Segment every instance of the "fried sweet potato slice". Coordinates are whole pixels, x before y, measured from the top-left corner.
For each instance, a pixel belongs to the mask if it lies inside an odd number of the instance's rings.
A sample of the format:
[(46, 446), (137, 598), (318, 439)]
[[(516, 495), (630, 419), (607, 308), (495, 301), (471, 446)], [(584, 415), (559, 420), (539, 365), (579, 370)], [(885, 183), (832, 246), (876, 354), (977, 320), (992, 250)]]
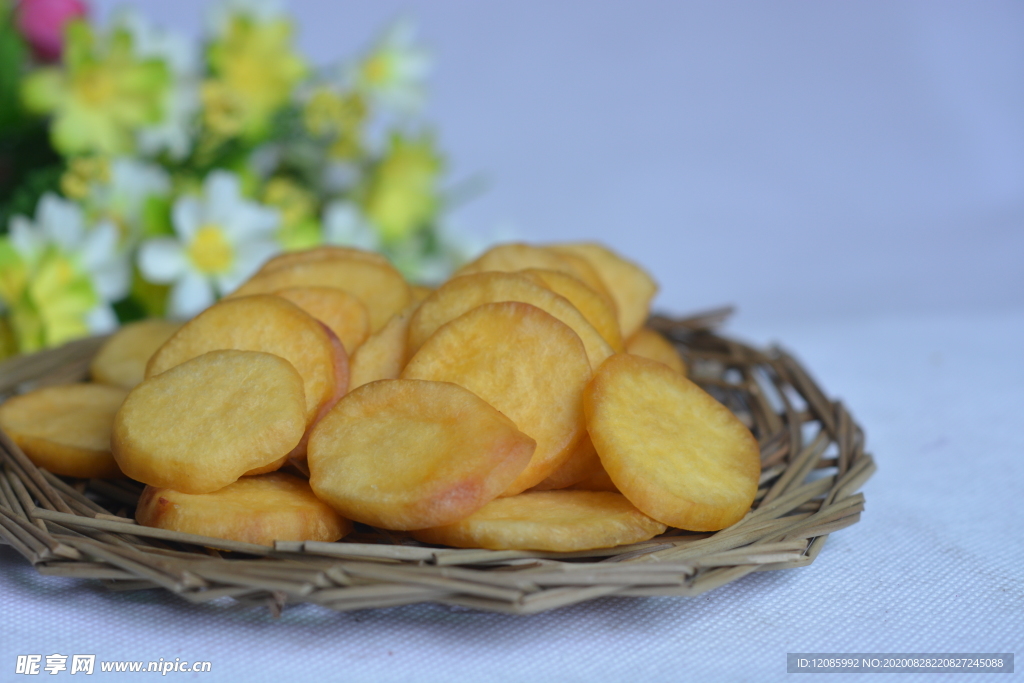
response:
[(716, 531), (739, 521), (749, 509), (755, 497), (760, 473), (759, 445), (749, 430), (726, 408), (686, 378), (661, 363), (629, 354), (619, 354), (604, 362), (584, 394), (587, 427), (603, 465), (614, 484), (641, 511), (659, 521), (678, 528), (696, 531)]
[(306, 410), (302, 377), (288, 361), (276, 355), (256, 351), (218, 350), (202, 354), (148, 379), (132, 390), (115, 416), (112, 443), (113, 456), (125, 474), (146, 484), (191, 494), (211, 493), (233, 482), (247, 472), (271, 464), (294, 449), (305, 432)]
[(513, 495), (538, 484), (566, 461), (585, 432), (580, 395), (592, 374), (583, 344), (571, 328), (537, 307), (519, 302), (500, 302), (479, 306), (438, 329), (411, 359), (403, 371), (402, 378), (453, 382), (468, 389), (512, 419), (519, 429), (537, 441), (537, 447), (529, 465), (508, 488), (504, 495)]
[(454, 278), (434, 292), (421, 304), (409, 324), (409, 351), (414, 354), (438, 328), (480, 305), (497, 302), (512, 301), (527, 303), (544, 311), (570, 327), (581, 339), (592, 367), (596, 368), (615, 351), (582, 313), (563, 296), (519, 273), (493, 272), (481, 272)]
[[(259, 475), (274, 472), (282, 468), (289, 460), (291, 454), (283, 456), (277, 460), (270, 463), (270, 464), (254, 468), (244, 473), (242, 477)], [(292, 454), (296, 451), (293, 449)], [(303, 450), (303, 455), (305, 454)]]
[(294, 265), (322, 261), (334, 261), (355, 259), (368, 261), (390, 266), (388, 259), (377, 252), (367, 251), (355, 248), (331, 245), (321, 245), (308, 249), (280, 254), (268, 260), (260, 269), (259, 273), (289, 268)]
[(632, 354), (660, 362), (685, 376), (687, 372), (686, 365), (673, 345), (658, 332), (646, 327), (642, 327), (626, 343), (626, 352)]
[(470, 391), (451, 383), (408, 380), (384, 380), (365, 385), (345, 396), (315, 428), (309, 440), (308, 459), (311, 486), (318, 496), (347, 518), (396, 531), (450, 524), (468, 515), (502, 493), (528, 464), (536, 446), (535, 441), (518, 430), (513, 422)]
[(564, 272), (575, 275), (579, 275), (570, 263), (555, 253), (544, 248), (523, 243), (504, 243), (490, 248), (475, 260), (461, 267), (454, 275), (459, 276), (482, 272), (513, 272), (529, 268), (539, 268)]
[(433, 288), (420, 285), (411, 285), (410, 287), (411, 297), (412, 301), (417, 304), (420, 303), (428, 297), (434, 290)]
[(544, 247), (522, 243), (507, 243), (494, 246), (472, 262), (462, 267), (456, 272), (456, 276), (480, 272), (516, 272), (527, 269), (543, 269), (566, 273), (579, 279), (611, 302), (611, 297), (596, 269), (586, 260), (573, 253), (557, 252)]
[(615, 300), (608, 289), (606, 284), (590, 261), (575, 253), (564, 250), (558, 251), (552, 250), (556, 255), (570, 266), (572, 275), (584, 283), (603, 298), (614, 314), (616, 311)]
[(343, 290), (357, 297), (368, 309), (371, 331), (377, 331), (394, 315), (406, 307), (411, 300), (411, 291), (403, 276), (391, 265), (361, 258), (345, 258), (301, 262), (258, 273), (233, 293), (231, 297), (270, 293), (293, 287), (331, 287)]
[(615, 302), (623, 338), (628, 339), (643, 325), (649, 315), (650, 303), (657, 291), (657, 284), (643, 268), (619, 255), (602, 245), (594, 243), (568, 243), (547, 246), (556, 254), (574, 254), (587, 260), (598, 273)]
[(589, 472), (583, 479), (569, 487), (570, 490), (601, 491), (620, 493), (618, 488), (614, 484), (601, 463), (598, 461), (595, 468)]
[(202, 494), (188, 494), (170, 489), (147, 486), (140, 497), (136, 512), (138, 524), (181, 532), (270, 546), (277, 540), (335, 542), (352, 531), (352, 524), (315, 496), (307, 481), (284, 473), (274, 473), (258, 476), (244, 477), (214, 492)]
[(369, 315), (365, 306), (358, 298), (340, 289), (325, 287), (293, 287), (277, 291), (273, 293), (290, 301), (327, 326), (341, 341), (349, 356), (365, 341), (369, 334)]
[(111, 433), (114, 417), (128, 393), (127, 389), (99, 384), (71, 384), (46, 387), (9, 399), (0, 406), (0, 427), (26, 454), (35, 464), (56, 474), (82, 478), (113, 478), (122, 475), (111, 453)]
[(613, 492), (565, 491), (531, 492), (495, 500), (459, 522), (445, 526), (412, 532), (413, 537), (422, 542), (465, 548), (482, 548), (494, 550), (530, 550), (560, 552), (571, 552), (611, 547), (645, 541), (665, 531), (665, 525), (650, 518), (638, 510), (622, 495)]
[(350, 371), (350, 391), (367, 383), (383, 379), (397, 379), (401, 372), (409, 355), (407, 339), (409, 322), (418, 305), (411, 304), (405, 310), (396, 315), (382, 328), (370, 336), (351, 358)]
[(593, 472), (601, 467), (598, 455), (588, 434), (584, 435), (567, 461), (544, 480), (529, 490), (534, 491), (553, 490), (567, 488), (584, 480)]
[(576, 277), (562, 272), (539, 269), (527, 269), (518, 272), (568, 300), (573, 306), (577, 308), (606, 341), (614, 351), (620, 352), (625, 349), (614, 307), (607, 299)]
[(145, 379), (146, 365), (153, 353), (181, 327), (181, 323), (157, 319), (149, 319), (126, 324), (110, 337), (103, 345), (90, 363), (90, 375), (95, 382), (130, 389)]
[(218, 349), (230, 349), (267, 352), (287, 360), (299, 374), (303, 381), (308, 424), (313, 424), (323, 408), (332, 405), (347, 389), (347, 385), (339, 386), (339, 376), (347, 377), (347, 362), (342, 345), (332, 343), (330, 330), (297, 306), (280, 297), (271, 295), (255, 295), (222, 300), (187, 323), (156, 352), (148, 363), (146, 377), (150, 378), (201, 354)]

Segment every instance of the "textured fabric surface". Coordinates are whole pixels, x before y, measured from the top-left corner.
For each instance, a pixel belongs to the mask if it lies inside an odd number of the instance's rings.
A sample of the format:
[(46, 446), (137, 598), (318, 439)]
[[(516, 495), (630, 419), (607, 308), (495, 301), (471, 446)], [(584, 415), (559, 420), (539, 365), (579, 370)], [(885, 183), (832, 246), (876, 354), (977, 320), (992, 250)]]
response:
[[(880, 469), (864, 488), (868, 506), (859, 524), (833, 534), (814, 564), (806, 568), (755, 574), (698, 598), (605, 599), (529, 617), (484, 614), (429, 605), (340, 614), (312, 606), (288, 608), (280, 619), (219, 605), (196, 607), (154, 591), (131, 594), (106, 593), (94, 583), (38, 576), (12, 549), (0, 545), (0, 680), (12, 680), (17, 654), (96, 654), (98, 660), (211, 660), (208, 674), (167, 674), (171, 679), (273, 681), (622, 681), (766, 681), (786, 679), (786, 652), (1024, 652), (1024, 511), (1019, 490), (1024, 479), (1024, 362), (1021, 358), (1024, 311), (972, 315), (828, 320), (744, 329), (741, 317), (730, 330), (761, 345), (777, 339), (804, 361), (831, 396), (841, 398), (864, 428)], [(864, 675), (815, 675), (814, 681), (863, 679)], [(936, 675), (898, 675), (901, 680), (936, 680)], [(945, 678), (963, 682), (982, 677), (956, 673)], [(131, 680), (130, 674), (107, 674), (110, 679)]]

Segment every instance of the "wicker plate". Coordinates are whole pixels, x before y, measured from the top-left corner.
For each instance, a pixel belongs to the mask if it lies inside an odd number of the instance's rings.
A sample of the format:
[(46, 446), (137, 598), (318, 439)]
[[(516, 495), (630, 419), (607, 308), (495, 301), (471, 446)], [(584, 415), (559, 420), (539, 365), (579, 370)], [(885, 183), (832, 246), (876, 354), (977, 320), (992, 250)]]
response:
[[(672, 530), (648, 542), (610, 549), (570, 553), (446, 549), (424, 545), (400, 535), (361, 526), (341, 543), (279, 542), (272, 548), (138, 526), (131, 517), (142, 486), (131, 481), (75, 480), (58, 477), (35, 465), (0, 431), (0, 538), (27, 558), (41, 574), (101, 580), (111, 590), (165, 589), (195, 604), (227, 597), (244, 604), (266, 606), (276, 615), (288, 603), (310, 602), (341, 611), (431, 602), (516, 614), (534, 613), (603, 596), (694, 596), (753, 572), (804, 566), (813, 562), (829, 534), (859, 521), (865, 498), (856, 491), (876, 470), (871, 457), (864, 452), (864, 434), (841, 403), (830, 401), (793, 357), (777, 347), (762, 352), (711, 331), (730, 312), (725, 309), (683, 319), (653, 318), (650, 324), (674, 341), (690, 365), (690, 376), (751, 426), (762, 447), (762, 476), (753, 510), (736, 525), (711, 535)], [(0, 363), (0, 398), (42, 385), (81, 380), (102, 339), (85, 339), (57, 349)], [(225, 552), (205, 548), (212, 543)]]

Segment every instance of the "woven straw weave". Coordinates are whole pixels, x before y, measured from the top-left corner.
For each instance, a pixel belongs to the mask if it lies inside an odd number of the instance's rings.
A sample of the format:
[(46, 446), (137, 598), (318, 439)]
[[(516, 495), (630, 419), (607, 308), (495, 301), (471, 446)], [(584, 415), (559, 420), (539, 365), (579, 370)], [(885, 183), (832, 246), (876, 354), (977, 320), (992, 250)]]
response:
[[(449, 549), (423, 545), (403, 536), (361, 526), (342, 542), (279, 542), (272, 548), (139, 526), (133, 522), (134, 506), (143, 487), (129, 480), (75, 480), (59, 477), (37, 467), (0, 431), (0, 539), (18, 551), (42, 574), (98, 580), (112, 590), (165, 589), (194, 604), (227, 598), (246, 604), (264, 606), (276, 614), (288, 603), (308, 602), (339, 610), (387, 607), (420, 602), (434, 602), (489, 611), (529, 614), (604, 596), (694, 596), (756, 571), (801, 567), (814, 561), (829, 534), (857, 522), (865, 502), (858, 490), (876, 468), (864, 448), (864, 434), (842, 404), (830, 400), (792, 356), (780, 349), (758, 350), (712, 331), (729, 313), (725, 309), (683, 319), (653, 317), (649, 324), (672, 340), (689, 364), (690, 377), (740, 417), (760, 440), (762, 463), (760, 486), (752, 511), (736, 525), (710, 535), (672, 529), (650, 541), (618, 548), (569, 553)], [(96, 337), (0, 364), (0, 398), (40, 386), (85, 379), (89, 361), (103, 340)]]

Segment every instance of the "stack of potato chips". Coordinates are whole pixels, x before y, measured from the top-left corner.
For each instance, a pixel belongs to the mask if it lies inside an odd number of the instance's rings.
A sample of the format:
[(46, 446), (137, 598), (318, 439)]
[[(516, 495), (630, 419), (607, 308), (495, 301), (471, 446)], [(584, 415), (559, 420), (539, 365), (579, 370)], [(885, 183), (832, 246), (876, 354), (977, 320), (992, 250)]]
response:
[(685, 377), (686, 369), (672, 344), (644, 325), (657, 286), (643, 269), (597, 243), (544, 245), (508, 244), (493, 248), (434, 291), (409, 284), (382, 256), (353, 249), (327, 246), (275, 257), (238, 290), (183, 325), (151, 320), (127, 326), (109, 340), (91, 365), (94, 383), (49, 387), (10, 400), (0, 407), (0, 425), (42, 468), (73, 477), (127, 476), (147, 484), (135, 515), (141, 524), (265, 545), (277, 540), (337, 541), (354, 528), (352, 522), (408, 533), (421, 542), (461, 547), (577, 551), (645, 541), (671, 528), (715, 531), (741, 520), (754, 500), (760, 469), (758, 443), (734, 414)]

